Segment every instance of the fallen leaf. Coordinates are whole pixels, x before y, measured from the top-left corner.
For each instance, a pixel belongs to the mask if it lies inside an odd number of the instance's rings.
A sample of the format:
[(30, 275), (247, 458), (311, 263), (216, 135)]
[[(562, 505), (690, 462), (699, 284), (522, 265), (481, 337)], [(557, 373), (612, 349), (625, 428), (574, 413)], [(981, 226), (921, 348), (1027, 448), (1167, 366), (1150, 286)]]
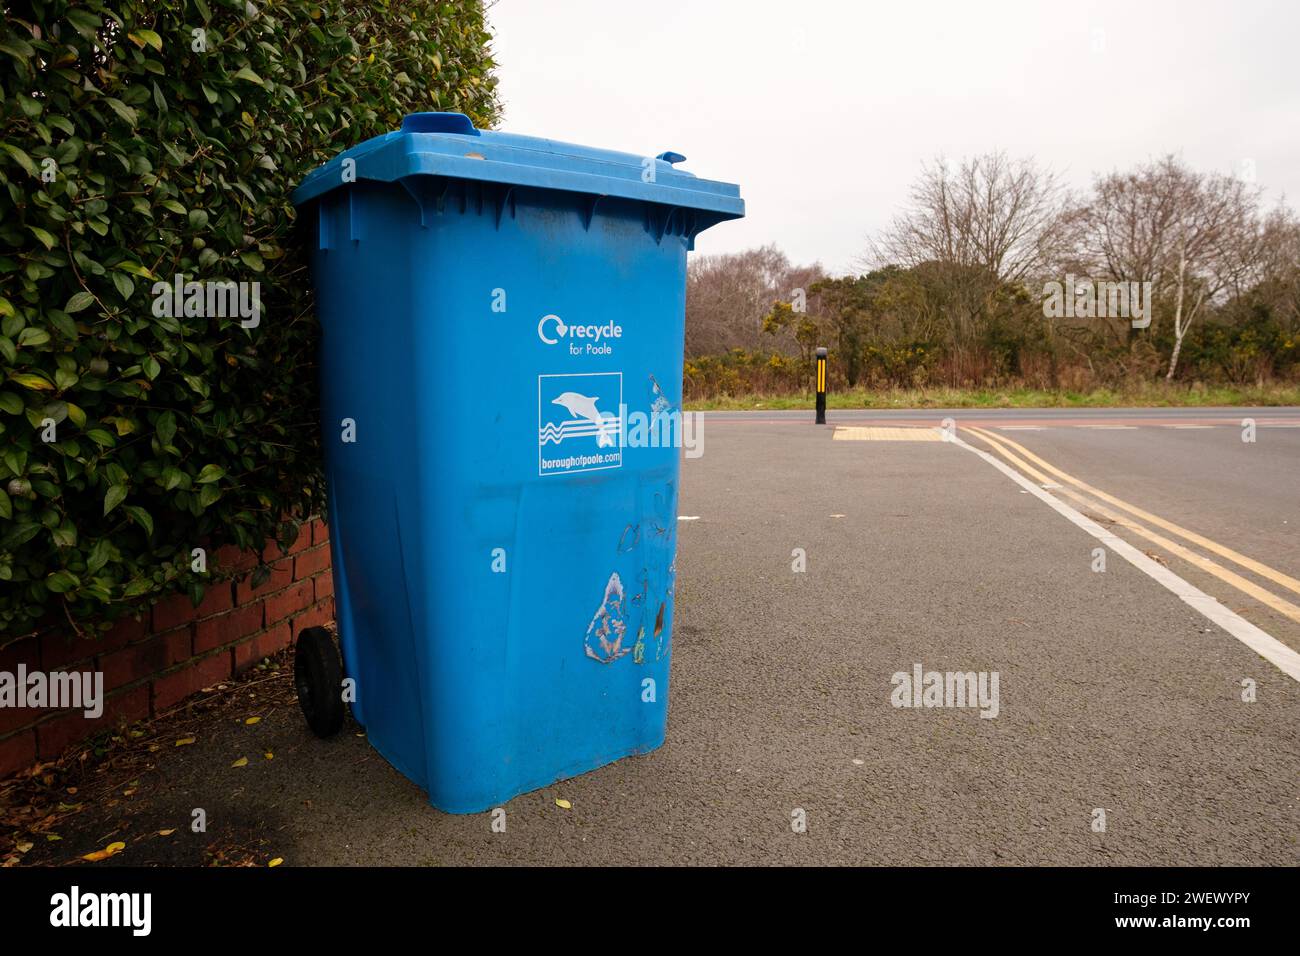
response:
[(274, 758), (274, 754), (269, 751), (264, 754), (265, 759), (270, 760)]
[(122, 842), (115, 842), (110, 844), (102, 850), (94, 851), (83, 856), (83, 859), (93, 862), (97, 862), (114, 856), (125, 848), (126, 844)]
[(177, 739), (174, 746), (183, 746), (195, 744), (196, 738), (192, 736)]
[(258, 716), (254, 716), (252, 717), (248, 717), (245, 721), (245, 725), (252, 725), (258, 723), (262, 718)]
[(78, 791), (78, 787), (68, 787), (66, 792), (71, 795), (75, 795)]
[(248, 763), (248, 757), (241, 757), (232, 763), (231, 766), (233, 768), (245, 767)]
[(175, 828), (170, 829), (159, 830), (159, 836), (167, 837), (175, 833)]
[(268, 867), (275, 867), (280, 865), (284, 862), (282, 858), (277, 857), (273, 859), (268, 863)]
[(556, 806), (563, 809), (571, 809), (572, 803), (566, 799), (556, 798), (555, 803)]
[(137, 792), (135, 789), (128, 789), (123, 791), (123, 796), (127, 797), (131, 796)]
[(56, 834), (47, 834), (46, 837), (47, 841), (52, 842), (61, 841), (62, 837)]
[(24, 854), (28, 852), (33, 848), (34, 844), (30, 842), (16, 844), (16, 848), (19, 852)]

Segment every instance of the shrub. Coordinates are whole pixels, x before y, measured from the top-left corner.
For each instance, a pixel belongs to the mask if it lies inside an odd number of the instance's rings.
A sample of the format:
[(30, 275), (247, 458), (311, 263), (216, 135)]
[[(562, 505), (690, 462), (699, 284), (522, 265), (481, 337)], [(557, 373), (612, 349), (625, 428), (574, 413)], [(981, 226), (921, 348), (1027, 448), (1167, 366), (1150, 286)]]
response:
[(684, 368), (683, 394), (687, 401), (755, 393), (794, 393), (802, 391), (809, 384), (812, 373), (812, 361), (784, 355), (779, 352), (756, 351), (734, 348), (727, 353), (692, 357), (686, 360)]
[[(304, 260), (290, 240), (294, 218), (288, 195), (305, 173), (345, 147), (396, 127), (407, 111), (466, 111), (479, 125), (491, 125), (498, 110), (479, 0), (385, 2), (196, 0), (65, 3), (8, 2), (0, 39), (0, 410), (0, 634), (15, 635), (47, 615), (105, 622), (137, 600), (180, 587), (199, 601), (205, 577), (191, 569), (191, 548), (206, 542), (255, 547), (271, 537), (292, 538), (297, 518), (323, 507), (315, 396), (314, 321)], [(260, 283), (261, 319), (155, 315), (155, 284), (178, 275), (190, 280)]]

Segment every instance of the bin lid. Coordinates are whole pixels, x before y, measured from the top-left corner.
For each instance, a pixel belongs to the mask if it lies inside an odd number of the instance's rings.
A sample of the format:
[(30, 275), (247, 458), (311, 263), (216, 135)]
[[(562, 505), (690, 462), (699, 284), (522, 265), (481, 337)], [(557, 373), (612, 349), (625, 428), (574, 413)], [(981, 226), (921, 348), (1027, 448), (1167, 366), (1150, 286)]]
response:
[(400, 130), (375, 137), (345, 151), (306, 176), (291, 198), (298, 207), (343, 184), (342, 164), (352, 159), (356, 178), (392, 182), (421, 174), (619, 197), (710, 212), (713, 222), (743, 217), (745, 208), (737, 185), (702, 179), (674, 167), (686, 157), (670, 151), (644, 156), (565, 143), (546, 139), (478, 129), (465, 114), (431, 112), (406, 115)]

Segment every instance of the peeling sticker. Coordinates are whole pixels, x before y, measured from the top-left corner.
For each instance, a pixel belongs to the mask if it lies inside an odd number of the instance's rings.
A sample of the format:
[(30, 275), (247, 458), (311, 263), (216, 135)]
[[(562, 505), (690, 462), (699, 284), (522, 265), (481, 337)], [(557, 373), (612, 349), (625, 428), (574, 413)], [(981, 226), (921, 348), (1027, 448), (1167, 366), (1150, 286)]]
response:
[(649, 579), (647, 569), (643, 568), (641, 572), (641, 586), (639, 592), (630, 598), (630, 604), (636, 606), (644, 605), (646, 596), (649, 590)]
[(640, 526), (630, 524), (625, 527), (618, 546), (618, 553), (626, 553), (634, 550), (640, 542)]
[[(627, 522), (619, 533), (616, 552), (617, 562), (609, 575), (601, 602), (587, 627), (583, 643), (585, 656), (606, 665), (630, 654), (634, 664), (643, 665), (662, 660), (669, 652), (669, 606), (675, 591), (677, 550), (675, 513), (677, 504), (674, 482), (668, 482), (656, 490), (646, 489), (636, 516), (640, 520)], [(651, 640), (655, 643), (653, 657), (650, 652)]]
[(653, 398), (651, 409), (651, 415), (652, 425), (659, 418), (674, 411), (674, 407), (665, 394), (654, 376), (650, 375), (651, 390)]
[(584, 640), (585, 651), (588, 656), (602, 663), (610, 663), (629, 653), (632, 649), (621, 647), (627, 628), (623, 604), (624, 592), (619, 575), (615, 571), (610, 577), (605, 588), (603, 600), (589, 624)]

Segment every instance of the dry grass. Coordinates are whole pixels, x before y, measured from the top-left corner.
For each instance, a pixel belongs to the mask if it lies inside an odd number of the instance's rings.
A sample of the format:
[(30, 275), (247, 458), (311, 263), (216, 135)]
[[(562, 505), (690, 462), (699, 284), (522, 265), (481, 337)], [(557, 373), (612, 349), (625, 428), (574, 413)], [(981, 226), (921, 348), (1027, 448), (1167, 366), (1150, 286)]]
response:
[[(1257, 406), (1300, 406), (1300, 385), (1284, 384), (1249, 386), (1165, 385), (1161, 383), (1144, 383), (1119, 389), (1065, 390), (1052, 391), (1017, 387), (968, 389), (946, 388), (871, 390), (859, 389), (827, 393), (828, 408), (836, 409), (943, 408), (1023, 408), (1056, 407), (1063, 408)], [(740, 395), (686, 401), (684, 407), (689, 411), (811, 408), (814, 400), (811, 391), (800, 394)]]

